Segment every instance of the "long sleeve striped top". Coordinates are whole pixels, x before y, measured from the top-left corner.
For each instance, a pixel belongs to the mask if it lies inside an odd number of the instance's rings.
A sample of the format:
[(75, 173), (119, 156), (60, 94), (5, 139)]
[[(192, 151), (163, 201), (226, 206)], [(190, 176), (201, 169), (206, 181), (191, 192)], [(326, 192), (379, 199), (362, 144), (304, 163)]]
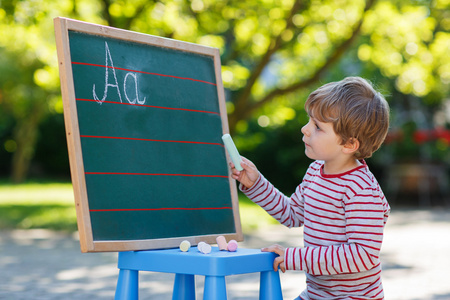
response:
[(380, 275), (381, 267), (379, 258), (383, 235), (383, 230), (390, 212), (390, 208), (378, 183), (363, 160), (364, 164), (350, 171), (336, 175), (327, 175), (322, 172), (324, 161), (315, 161), (309, 167), (302, 181), (290, 198), (279, 191), (261, 174), (253, 186), (249, 190), (241, 185), (241, 190), (254, 202), (259, 205), (282, 224), (288, 227), (304, 226), (304, 248), (296, 247), (285, 249), (284, 263), (287, 270), (298, 270), (306, 272), (307, 286), (307, 293), (310, 299), (385, 299)]

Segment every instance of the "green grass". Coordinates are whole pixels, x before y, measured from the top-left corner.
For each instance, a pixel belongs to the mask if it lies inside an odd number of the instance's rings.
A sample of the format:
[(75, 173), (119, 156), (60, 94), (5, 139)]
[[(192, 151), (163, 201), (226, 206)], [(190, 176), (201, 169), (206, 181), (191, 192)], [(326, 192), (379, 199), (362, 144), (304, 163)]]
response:
[(247, 233), (269, 224), (278, 224), (278, 222), (274, 219), (266, 212), (262, 208), (255, 204), (244, 195), (239, 192), (239, 204), (240, 216), (242, 228), (244, 233)]
[[(76, 231), (77, 230), (73, 191), (71, 183), (63, 182), (50, 182), (48, 181), (36, 182), (31, 181), (23, 184), (12, 184), (4, 180), (0, 181), (0, 229), (27, 229), (42, 228), (56, 230)], [(249, 232), (256, 229), (261, 226), (275, 222), (265, 211), (247, 199), (243, 194), (239, 195), (241, 223), (244, 232)]]
[(0, 181), (0, 229), (20, 229), (43, 228), (49, 229), (75, 231), (77, 227), (76, 224), (76, 215), (74, 205), (72, 186), (71, 183), (43, 182), (30, 182), (22, 184), (11, 184), (5, 181)]

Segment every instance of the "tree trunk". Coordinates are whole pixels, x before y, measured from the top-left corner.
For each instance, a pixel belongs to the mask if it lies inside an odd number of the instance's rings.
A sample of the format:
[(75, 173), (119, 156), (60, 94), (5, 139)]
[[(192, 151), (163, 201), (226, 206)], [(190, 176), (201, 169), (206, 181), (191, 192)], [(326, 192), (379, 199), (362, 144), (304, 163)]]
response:
[(27, 177), (31, 161), (33, 157), (38, 135), (38, 126), (44, 116), (44, 110), (37, 105), (36, 105), (34, 110), (28, 117), (20, 119), (14, 130), (13, 137), (17, 145), (17, 150), (14, 152), (12, 160), (12, 167), (11, 178), (14, 183), (19, 183), (24, 181)]

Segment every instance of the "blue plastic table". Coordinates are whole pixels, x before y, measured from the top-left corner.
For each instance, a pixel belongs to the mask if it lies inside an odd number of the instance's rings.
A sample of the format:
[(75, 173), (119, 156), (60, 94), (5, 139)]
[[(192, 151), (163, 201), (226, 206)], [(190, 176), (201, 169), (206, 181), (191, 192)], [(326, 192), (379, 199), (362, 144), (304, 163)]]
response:
[(235, 252), (221, 251), (216, 247), (212, 247), (212, 252), (208, 254), (199, 253), (196, 247), (192, 247), (189, 252), (182, 252), (178, 249), (125, 252), (119, 252), (118, 267), (120, 271), (116, 290), (115, 299), (138, 299), (138, 271), (147, 271), (171, 273), (176, 274), (174, 283), (173, 300), (195, 300), (195, 275), (205, 276), (204, 293), (204, 300), (227, 300), (225, 276), (231, 275), (260, 272), (260, 290), (259, 299), (272, 300), (282, 300), (282, 295), (279, 274), (273, 271), (273, 264), (276, 254), (272, 253), (262, 252), (258, 249), (239, 249)]

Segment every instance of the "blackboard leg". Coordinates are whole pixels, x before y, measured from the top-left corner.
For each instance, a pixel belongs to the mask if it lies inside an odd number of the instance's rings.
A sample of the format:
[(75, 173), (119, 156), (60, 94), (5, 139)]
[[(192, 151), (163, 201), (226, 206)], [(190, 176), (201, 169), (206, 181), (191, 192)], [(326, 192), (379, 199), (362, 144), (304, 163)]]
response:
[(138, 300), (138, 271), (132, 270), (120, 269), (116, 290), (115, 295), (115, 300)]
[(172, 300), (195, 300), (196, 296), (195, 291), (195, 275), (180, 274), (176, 274), (175, 276), (174, 287), (173, 293)]
[(226, 287), (225, 277), (223, 276), (205, 276), (204, 291), (204, 295), (203, 300), (226, 300), (227, 298)]
[(279, 273), (274, 271), (266, 271), (260, 273), (260, 300), (283, 300), (280, 280)]

